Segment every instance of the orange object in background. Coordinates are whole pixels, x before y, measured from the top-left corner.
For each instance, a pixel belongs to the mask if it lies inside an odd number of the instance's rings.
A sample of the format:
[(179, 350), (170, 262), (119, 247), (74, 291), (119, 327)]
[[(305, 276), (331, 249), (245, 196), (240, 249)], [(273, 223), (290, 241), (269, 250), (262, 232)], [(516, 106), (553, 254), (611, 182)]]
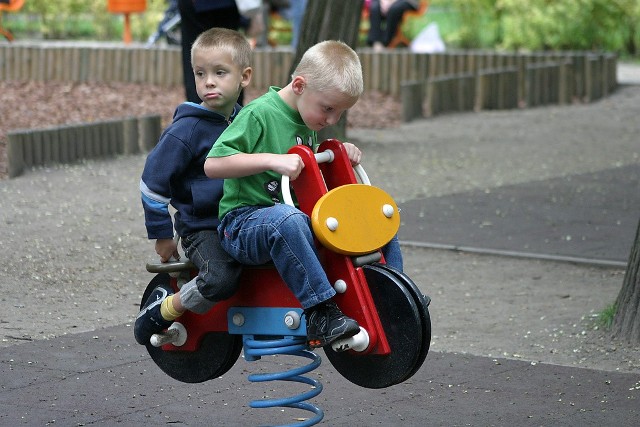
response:
[(0, 35), (4, 36), (7, 40), (11, 42), (14, 38), (11, 32), (7, 30), (2, 27), (2, 12), (5, 11), (11, 12), (15, 12), (21, 9), (24, 4), (24, 0), (7, 0), (9, 1), (0, 2)]
[(124, 43), (128, 44), (132, 41), (130, 25), (130, 13), (143, 12), (146, 10), (146, 0), (108, 0), (108, 11), (112, 13), (123, 13), (125, 17), (125, 21), (123, 39)]
[(426, 14), (429, 4), (428, 0), (420, 0), (419, 6), (417, 10), (413, 11), (408, 11), (404, 12), (401, 22), (394, 37), (389, 43), (387, 47), (390, 48), (395, 48), (401, 45), (410, 46), (412, 42), (405, 35), (402, 28), (404, 24), (406, 24), (408, 20), (414, 18), (419, 17)]

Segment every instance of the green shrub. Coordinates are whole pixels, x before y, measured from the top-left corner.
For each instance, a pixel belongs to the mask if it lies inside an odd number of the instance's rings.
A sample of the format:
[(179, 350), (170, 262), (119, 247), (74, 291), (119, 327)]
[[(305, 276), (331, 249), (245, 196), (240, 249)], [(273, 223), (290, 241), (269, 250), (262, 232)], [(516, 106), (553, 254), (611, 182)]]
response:
[[(637, 55), (640, 42), (640, 0), (431, 0), (426, 15), (422, 18), (411, 20), (405, 31), (412, 39), (431, 22), (437, 23), (442, 37), (449, 48), (498, 48), (512, 50), (537, 50), (552, 49), (613, 51), (625, 55)], [(28, 38), (121, 40), (124, 23), (124, 16), (107, 13), (107, 0), (94, 1), (78, 0), (28, 0), (19, 13), (4, 14), (4, 24), (18, 38)], [(147, 10), (143, 13), (132, 14), (130, 18), (133, 40), (144, 41), (155, 31), (167, 6), (166, 0), (147, 0)], [(290, 40), (287, 31), (275, 31), (274, 37), (278, 43), (288, 44)], [(363, 21), (360, 41), (363, 45), (368, 23)]]
[(555, 1), (541, 0), (498, 0), (496, 6), (502, 10), (503, 39), (499, 45), (508, 49), (527, 49), (531, 50), (556, 49), (626, 51), (638, 41), (637, 33), (640, 14), (640, 7), (637, 0), (559, 0)]
[(527, 50), (604, 50), (633, 55), (637, 55), (640, 42), (640, 1), (636, 0), (432, 0), (427, 15), (428, 22), (438, 22), (442, 38), (449, 47), (466, 48), (491, 47), (512, 50), (522, 49)]

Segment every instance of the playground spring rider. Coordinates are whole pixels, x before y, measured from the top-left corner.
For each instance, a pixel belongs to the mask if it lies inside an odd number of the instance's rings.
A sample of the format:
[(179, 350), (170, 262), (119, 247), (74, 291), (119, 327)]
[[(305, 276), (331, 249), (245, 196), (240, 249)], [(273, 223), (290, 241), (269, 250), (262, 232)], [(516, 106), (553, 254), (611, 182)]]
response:
[[(380, 250), (397, 232), (400, 220), (397, 206), (391, 197), (381, 189), (371, 186), (364, 170), (359, 166), (355, 168), (361, 184), (357, 180), (342, 143), (334, 139), (324, 141), (315, 155), (306, 146), (295, 146), (288, 152), (300, 155), (305, 163), (302, 173), (292, 184), (300, 209), (310, 216), (314, 233), (319, 243), (318, 250), (327, 275), (337, 292), (334, 299), (345, 314), (358, 321), (361, 331), (354, 337), (336, 342), (324, 349), (326, 356), (337, 371), (354, 384), (368, 388), (384, 388), (406, 381), (421, 367), (428, 353), (431, 335), (429, 300), (405, 274), (385, 265)], [(300, 425), (314, 425), (323, 418), (322, 410), (304, 401), (322, 392), (321, 383), (302, 375), (320, 366), (320, 357), (306, 348), (306, 326), (300, 305), (272, 266), (245, 267), (238, 292), (203, 315), (186, 312), (165, 333), (154, 335), (147, 349), (155, 363), (172, 378), (189, 383), (203, 382), (221, 376), (234, 365), (244, 346), (245, 360), (254, 361), (264, 355), (285, 354), (298, 355), (312, 360), (311, 364), (286, 372), (249, 376), (250, 381), (284, 380), (301, 382), (314, 386), (309, 392), (288, 398), (252, 401), (250, 407), (294, 407), (312, 412), (316, 415)], [(147, 270), (157, 274), (146, 288), (141, 305), (158, 285), (174, 291), (197, 273), (189, 261), (147, 264)], [(292, 204), (288, 177), (283, 177), (283, 195), (286, 202)]]

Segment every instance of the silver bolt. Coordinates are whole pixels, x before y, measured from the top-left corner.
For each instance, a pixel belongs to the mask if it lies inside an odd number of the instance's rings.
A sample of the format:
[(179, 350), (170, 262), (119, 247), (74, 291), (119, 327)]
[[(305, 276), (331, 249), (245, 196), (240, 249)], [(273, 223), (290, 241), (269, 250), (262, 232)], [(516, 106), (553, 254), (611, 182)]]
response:
[(245, 319), (243, 314), (241, 313), (235, 313), (232, 318), (232, 321), (235, 326), (241, 326), (245, 323)]
[(287, 327), (288, 328), (293, 330), (299, 328), (301, 319), (299, 314), (295, 311), (290, 311), (285, 314), (284, 318), (284, 322)]

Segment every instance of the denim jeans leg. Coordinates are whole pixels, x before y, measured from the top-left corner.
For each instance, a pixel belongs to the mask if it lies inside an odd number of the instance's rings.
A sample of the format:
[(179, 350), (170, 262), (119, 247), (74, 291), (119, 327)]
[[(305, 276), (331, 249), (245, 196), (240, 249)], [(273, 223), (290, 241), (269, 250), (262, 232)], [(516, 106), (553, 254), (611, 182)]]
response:
[(391, 267), (392, 267), (401, 272), (403, 271), (403, 259), (399, 241), (396, 234), (396, 236), (382, 248), (382, 252), (385, 259), (386, 264)]
[(370, 26), (367, 38), (367, 44), (371, 46), (376, 42), (381, 42), (382, 44), (384, 38), (383, 33), (383, 19), (380, 5), (380, 1), (375, 0), (371, 2), (369, 12), (369, 16)]
[(182, 238), (182, 244), (185, 254), (198, 270), (198, 275), (190, 282), (184, 285), (181, 291), (181, 300), (186, 308), (197, 313), (206, 312), (215, 302), (224, 300), (232, 296), (237, 289), (242, 266), (236, 261), (222, 248), (216, 230), (202, 230), (187, 235)]
[(281, 203), (268, 207), (254, 207), (240, 208), (226, 214), (219, 228), (223, 247), (237, 260), (244, 264), (257, 265), (272, 261), (284, 281), (303, 307), (306, 309), (329, 299), (335, 295), (319, 260), (314, 241), (308, 216), (296, 208)]

